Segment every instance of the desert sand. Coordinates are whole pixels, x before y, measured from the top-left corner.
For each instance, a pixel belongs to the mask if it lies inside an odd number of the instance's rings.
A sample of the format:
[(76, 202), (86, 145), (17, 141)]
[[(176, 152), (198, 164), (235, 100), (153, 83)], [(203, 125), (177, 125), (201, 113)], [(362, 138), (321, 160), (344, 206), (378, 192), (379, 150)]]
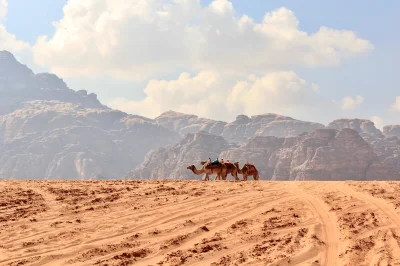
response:
[(208, 182), (196, 181), (0, 181), (0, 265), (222, 265), (400, 265), (400, 217), (399, 182), (282, 182), (250, 181), (244, 182), (212, 181)]

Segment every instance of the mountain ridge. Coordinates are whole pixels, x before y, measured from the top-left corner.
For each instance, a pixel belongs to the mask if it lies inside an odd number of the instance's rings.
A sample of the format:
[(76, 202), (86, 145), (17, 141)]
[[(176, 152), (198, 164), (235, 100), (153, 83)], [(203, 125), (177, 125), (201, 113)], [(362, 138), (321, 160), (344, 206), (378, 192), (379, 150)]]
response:
[[(252, 116), (238, 115), (235, 120), (230, 122), (219, 121), (173, 111), (168, 111), (153, 119), (112, 109), (102, 104), (94, 93), (89, 93), (85, 90), (74, 91), (57, 75), (46, 73), (35, 74), (27, 66), (19, 63), (11, 53), (0, 50), (0, 152), (0, 178), (76, 179), (121, 178), (127, 174), (146, 179), (146, 173), (152, 177), (165, 178), (181, 178), (187, 175), (185, 165), (191, 160), (223, 155), (236, 149), (243, 149), (249, 158), (262, 154), (269, 157), (280, 142), (293, 145), (295, 140), (322, 130), (335, 130), (340, 132), (346, 129), (352, 130), (370, 145), (379, 161), (374, 167), (400, 170), (400, 125), (385, 125), (383, 132), (376, 128), (372, 121), (364, 119), (337, 119), (326, 125), (314, 122), (298, 120), (288, 116), (270, 113)], [(168, 152), (172, 150), (176, 158), (181, 158), (175, 162), (170, 158), (167, 166), (161, 158), (169, 158)], [(199, 145), (197, 149), (186, 147), (187, 143)], [(210, 143), (196, 144), (201, 139), (208, 139)], [(254, 147), (254, 140), (261, 141)]]

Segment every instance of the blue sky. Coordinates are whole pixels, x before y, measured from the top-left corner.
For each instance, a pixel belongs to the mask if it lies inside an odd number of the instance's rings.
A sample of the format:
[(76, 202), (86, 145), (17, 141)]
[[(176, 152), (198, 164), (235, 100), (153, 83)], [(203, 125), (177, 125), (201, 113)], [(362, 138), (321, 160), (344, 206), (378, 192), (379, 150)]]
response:
[[(342, 62), (339, 67), (323, 68), (309, 68), (294, 66), (293, 70), (301, 77), (308, 81), (316, 82), (321, 89), (320, 97), (326, 101), (339, 100), (345, 96), (362, 95), (365, 99), (362, 107), (350, 112), (338, 111), (333, 115), (328, 116), (327, 120), (334, 116), (369, 118), (376, 116), (382, 117), (385, 123), (400, 123), (397, 119), (398, 115), (388, 108), (400, 94), (399, 84), (398, 63), (400, 59), (400, 32), (398, 28), (400, 24), (400, 1), (366, 1), (359, 0), (349, 1), (339, 0), (335, 1), (305, 0), (231, 0), (237, 14), (246, 14), (257, 22), (261, 22), (266, 12), (274, 10), (283, 6), (293, 11), (300, 23), (299, 29), (311, 33), (316, 32), (322, 25), (339, 30), (344, 29), (353, 31), (358, 37), (369, 40), (376, 48), (372, 51)], [(55, 29), (50, 22), (63, 18), (63, 6), (68, 2), (64, 0), (40, 0), (36, 1), (16, 0), (9, 0), (8, 13), (7, 19), (4, 24), (9, 32), (16, 35), (18, 39), (28, 42), (34, 45), (38, 36), (42, 35), (53, 36)], [(107, 77), (85, 79), (73, 77), (64, 78), (74, 90), (85, 88), (98, 94), (101, 100), (106, 101), (112, 98), (122, 97), (137, 101), (145, 95), (143, 90), (148, 80), (134, 82)], [(201, 0), (204, 6), (210, 4), (212, 0)], [(317, 118), (325, 123), (323, 116)], [(161, 74), (161, 77), (170, 77)]]
[[(314, 32), (322, 25), (340, 29), (350, 29), (358, 32), (361, 36), (368, 37), (376, 45), (391, 46), (394, 42), (398, 43), (400, 40), (400, 33), (396, 26), (400, 24), (400, 17), (397, 15), (400, 10), (400, 2), (392, 0), (383, 3), (378, 1), (362, 0), (344, 1), (346, 0), (329, 1), (307, 0), (248, 0), (244, 1), (240, 0), (231, 0), (238, 13), (246, 14), (259, 21), (261, 21), (266, 12), (284, 6), (294, 11), (300, 22), (300, 28), (308, 32)], [(39, 35), (52, 35), (54, 32), (54, 27), (50, 23), (63, 17), (63, 13), (62, 9), (68, 0), (39, 0), (40, 4), (39, 6), (36, 1), (13, 0), (9, 1), (8, 16), (7, 20), (5, 24), (10, 32), (15, 34), (23, 40), (27, 41), (33, 44)], [(208, 5), (212, 0), (202, 0), (202, 5)]]

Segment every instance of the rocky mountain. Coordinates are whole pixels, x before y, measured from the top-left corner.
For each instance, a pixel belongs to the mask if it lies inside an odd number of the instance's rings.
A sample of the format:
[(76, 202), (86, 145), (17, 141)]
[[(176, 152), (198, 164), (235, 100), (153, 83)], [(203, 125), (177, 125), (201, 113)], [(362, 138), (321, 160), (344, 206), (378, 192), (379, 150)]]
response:
[(200, 161), (210, 158), (216, 158), (222, 151), (236, 147), (232, 144), (229, 144), (225, 139), (220, 136), (213, 135), (207, 132), (201, 131), (196, 133), (189, 133), (178, 143), (169, 147), (163, 147), (152, 151), (147, 154), (144, 162), (133, 171), (129, 173), (126, 178), (131, 179), (201, 179), (201, 177), (194, 175), (191, 171), (186, 169), (187, 166), (195, 164), (197, 168), (200, 168)]
[(385, 136), (392, 137), (394, 136), (400, 138), (400, 125), (388, 125), (383, 128), (383, 133)]
[(283, 180), (368, 180), (393, 179), (398, 177), (396, 171), (391, 167), (386, 167), (381, 162), (378, 156), (367, 142), (354, 130), (344, 128), (339, 131), (332, 129), (319, 129), (313, 132), (290, 138), (258, 137), (251, 139), (239, 148), (226, 151), (221, 154), (222, 157), (227, 158), (244, 163), (247, 160), (253, 161), (259, 168), (262, 179)]
[(258, 136), (294, 137), (305, 132), (311, 132), (317, 129), (324, 128), (326, 127), (322, 124), (311, 122), (297, 120), (290, 117), (273, 114), (266, 114), (249, 117), (244, 115), (237, 116), (236, 120), (226, 125), (222, 135), (226, 140), (233, 142), (242, 143), (251, 137)]
[(63, 102), (72, 103), (80, 107), (89, 108), (94, 108), (109, 109), (99, 102), (96, 95), (92, 93), (88, 94), (86, 90), (76, 91), (69, 89), (64, 81), (55, 75), (47, 73), (35, 74), (26, 66), (18, 62), (12, 54), (6, 51), (0, 51), (0, 115), (2, 115), (13, 112), (22, 106), (21, 104), (27, 101), (34, 100), (56, 100)]
[(358, 132), (358, 133), (371, 135), (376, 136), (382, 136), (382, 132), (378, 129), (377, 129), (372, 121), (364, 119), (337, 119), (328, 124), (327, 128), (331, 128), (333, 129), (340, 130), (346, 128), (352, 129)]
[(171, 111), (169, 111), (156, 118), (157, 123), (177, 132), (182, 135), (189, 133), (193, 133), (201, 131), (205, 131), (215, 135), (223, 136), (228, 142), (241, 143), (254, 136), (266, 136), (287, 137), (296, 136), (305, 132), (310, 132), (320, 128), (326, 128), (322, 124), (297, 120), (290, 117), (273, 114), (266, 114), (249, 117), (244, 115), (237, 116), (236, 120), (230, 123), (201, 118), (194, 115), (188, 115)]
[(155, 121), (160, 125), (176, 132), (183, 136), (189, 133), (196, 133), (200, 131), (204, 131), (216, 135), (220, 135), (223, 133), (226, 122), (216, 121), (210, 119), (200, 118), (198, 116), (185, 114), (177, 112), (172, 111), (168, 111), (155, 118)]
[(33, 74), (29, 68), (17, 62), (9, 52), (0, 52), (0, 178), (75, 179), (102, 178), (119, 178), (125, 175), (143, 161), (145, 154), (151, 150), (166, 145), (176, 143), (180, 138), (178, 134), (156, 124), (153, 120), (138, 116), (131, 115), (105, 107), (98, 101), (96, 95), (81, 91), (76, 92), (68, 88), (64, 82), (56, 76), (51, 74)]
[(400, 126), (393, 125), (385, 127), (383, 133), (369, 120), (355, 119), (339, 119), (332, 122), (326, 127), (321, 124), (297, 120), (290, 117), (273, 114), (267, 114), (249, 117), (242, 114), (230, 123), (169, 111), (153, 120), (113, 110), (101, 104), (94, 93), (70, 90), (63, 80), (52, 74), (35, 74), (26, 66), (18, 62), (12, 54), (0, 50), (0, 178), (77, 179), (104, 178), (120, 178), (129, 173), (129, 178), (178, 179), (199, 179), (185, 168), (191, 163), (198, 163), (202, 160), (219, 156), (232, 161), (237, 160), (242, 164), (247, 160), (256, 162), (263, 179), (286, 180), (337, 180), (350, 179), (363, 180), (396, 178), (396, 173), (400, 171)]
[[(239, 147), (227, 148), (229, 146), (223, 138), (206, 133), (189, 134), (180, 143), (168, 148), (163, 148), (150, 152), (146, 157), (146, 161), (127, 177), (134, 179), (150, 178), (155, 179), (161, 178), (176, 179), (200, 179), (187, 171), (186, 166), (210, 157), (214, 158), (219, 157), (232, 162), (239, 161), (241, 166), (247, 161), (254, 162), (258, 169), (262, 179), (267, 180), (370, 180), (393, 179), (399, 178), (399, 170), (393, 165), (382, 163), (379, 157), (372, 148), (355, 130), (345, 128), (341, 130), (327, 129), (318, 129), (313, 132), (302, 134), (296, 137), (280, 138), (272, 136), (257, 136), (250, 139)], [(218, 151), (222, 151), (218, 157)]]
[(382, 132), (378, 129), (377, 129), (372, 121), (363, 119), (339, 119), (330, 123), (327, 127), (337, 129), (350, 128), (356, 130), (364, 140), (368, 142), (384, 166), (384, 168), (391, 169), (400, 172), (400, 125), (389, 125), (384, 127)]

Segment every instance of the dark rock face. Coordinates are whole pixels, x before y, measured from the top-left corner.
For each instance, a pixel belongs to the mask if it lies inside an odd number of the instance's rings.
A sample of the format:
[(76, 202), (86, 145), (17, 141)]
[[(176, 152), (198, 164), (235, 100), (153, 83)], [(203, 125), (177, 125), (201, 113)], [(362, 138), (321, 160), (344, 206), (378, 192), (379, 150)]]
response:
[(301, 135), (297, 137), (291, 138), (258, 137), (251, 139), (240, 147), (223, 152), (220, 156), (244, 163), (247, 160), (251, 160), (258, 166), (260, 173), (261, 179), (284, 180), (376, 180), (399, 178), (396, 171), (391, 167), (380, 162), (379, 158), (368, 143), (354, 130), (344, 128), (339, 131), (332, 129), (319, 129), (311, 133)]
[(203, 131), (192, 134), (188, 134), (177, 144), (157, 149), (152, 151), (147, 154), (144, 162), (133, 171), (128, 174), (127, 179), (201, 179), (204, 175), (198, 176), (186, 168), (190, 165), (195, 164), (198, 170), (201, 167), (200, 162), (209, 158), (215, 159), (222, 151), (235, 147), (232, 145), (227, 143), (222, 137), (213, 135)]
[(378, 156), (379, 160), (383, 163), (384, 168), (389, 169), (393, 169), (397, 172), (400, 172), (400, 140), (397, 136), (388, 137), (382, 136), (378, 137), (374, 136), (362, 136), (370, 145)]
[(24, 103), (24, 107), (8, 115), (0, 116), (0, 174), (1, 178), (74, 179), (87, 179), (100, 175), (110, 178), (121, 178), (142, 161), (145, 155), (149, 150), (178, 141), (179, 136), (175, 133), (159, 126), (150, 120), (136, 116), (130, 116), (122, 112), (108, 109), (83, 109), (73, 104), (54, 101), (32, 101)]
[(277, 153), (287, 145), (285, 142), (290, 142), (283, 138), (279, 138), (271, 136), (258, 136), (248, 140), (248, 141), (240, 146), (240, 147), (228, 150), (221, 153), (220, 157), (230, 160), (232, 162), (239, 162), (239, 166), (243, 168), (243, 164), (247, 162), (251, 162), (256, 165), (260, 175), (261, 179), (268, 180), (266, 179), (271, 179), (274, 174), (277, 162)]
[(0, 178), (71, 179), (86, 179), (99, 177), (108, 178), (121, 178), (141, 162), (148, 151), (169, 144), (176, 143), (180, 139), (178, 134), (156, 124), (153, 120), (138, 116), (134, 116), (118, 111), (112, 110), (99, 102), (95, 94), (89, 94), (83, 90), (76, 92), (68, 88), (63, 80), (52, 74), (45, 73), (35, 75), (30, 69), (16, 61), (13, 55), (7, 52), (0, 52)]

